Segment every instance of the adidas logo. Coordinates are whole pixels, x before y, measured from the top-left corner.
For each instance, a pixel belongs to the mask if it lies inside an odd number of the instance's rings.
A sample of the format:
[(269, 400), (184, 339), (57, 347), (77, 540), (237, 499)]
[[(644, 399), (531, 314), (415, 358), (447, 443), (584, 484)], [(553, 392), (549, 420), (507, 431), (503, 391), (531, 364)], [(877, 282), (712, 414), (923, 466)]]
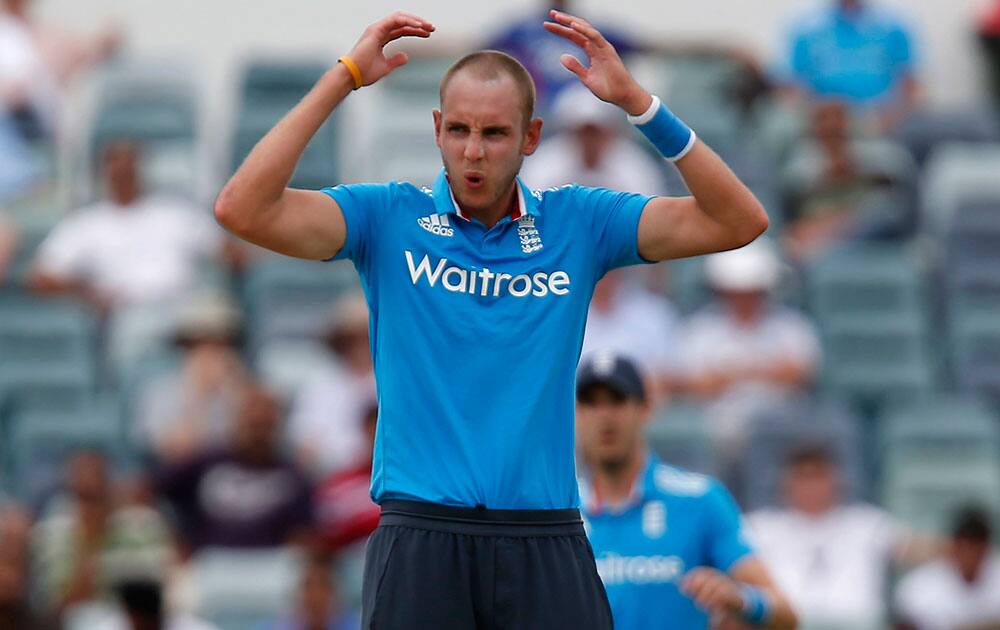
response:
[(450, 227), (449, 219), (447, 214), (433, 214), (428, 216), (418, 218), (417, 223), (425, 230), (433, 234), (441, 236), (450, 237), (454, 235), (454, 228)]

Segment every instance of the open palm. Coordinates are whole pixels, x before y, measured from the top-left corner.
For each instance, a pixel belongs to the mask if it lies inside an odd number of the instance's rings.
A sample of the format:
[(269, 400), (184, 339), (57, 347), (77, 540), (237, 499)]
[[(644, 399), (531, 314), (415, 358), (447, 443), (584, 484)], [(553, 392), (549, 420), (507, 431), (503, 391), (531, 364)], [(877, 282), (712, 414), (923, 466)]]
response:
[(560, 57), (562, 65), (575, 74), (586, 87), (599, 99), (620, 106), (625, 106), (629, 98), (641, 89), (629, 72), (615, 49), (598, 30), (585, 20), (567, 13), (553, 10), (549, 13), (553, 21), (543, 23), (546, 30), (562, 37), (581, 47), (589, 59), (590, 65), (586, 66), (573, 55), (565, 54)]
[(408, 61), (406, 53), (400, 52), (387, 58), (384, 53), (384, 47), (391, 42), (406, 36), (428, 38), (435, 27), (429, 22), (415, 15), (403, 12), (397, 12), (367, 27), (349, 55), (360, 71), (363, 85), (371, 85)]

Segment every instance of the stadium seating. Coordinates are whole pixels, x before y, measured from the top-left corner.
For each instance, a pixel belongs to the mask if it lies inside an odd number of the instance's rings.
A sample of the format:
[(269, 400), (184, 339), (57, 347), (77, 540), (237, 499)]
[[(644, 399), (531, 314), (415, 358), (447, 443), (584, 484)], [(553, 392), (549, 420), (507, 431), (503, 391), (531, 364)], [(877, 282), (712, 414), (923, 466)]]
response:
[(651, 449), (666, 463), (702, 473), (711, 474), (717, 473), (710, 436), (702, 408), (694, 403), (686, 401), (671, 401), (659, 409), (647, 427), (646, 433)]
[(945, 144), (936, 148), (929, 157), (923, 171), (921, 197), (922, 229), (940, 242), (945, 234), (957, 209), (963, 202), (988, 198), (1000, 198), (1000, 177), (996, 177), (1000, 169), (1000, 144)]
[(283, 613), (287, 613), (298, 578), (302, 559), (297, 551), (290, 549), (244, 550), (216, 549), (201, 550), (192, 560), (192, 591), (195, 595), (194, 609), (196, 614), (224, 630), (242, 630), (261, 626), (262, 622), (274, 619)]
[[(326, 63), (316, 60), (253, 60), (246, 63), (238, 97), (238, 113), (232, 138), (229, 168), (230, 174), (236, 170), (253, 147), (279, 119), (290, 111), (322, 75), (327, 67)], [(297, 167), (291, 182), (291, 186), (309, 189), (319, 189), (337, 182), (338, 176), (337, 128), (340, 115), (334, 114), (321, 128), (310, 142)]]
[(908, 115), (896, 128), (893, 133), (897, 140), (906, 146), (918, 163), (922, 165), (937, 146), (946, 143), (993, 143), (1000, 142), (1000, 121), (995, 112), (980, 111), (921, 110)]
[(62, 474), (62, 464), (68, 454), (81, 448), (94, 448), (100, 450), (114, 463), (120, 465), (127, 462), (117, 401), (111, 397), (82, 402), (64, 410), (18, 410), (11, 417), (6, 459), (12, 486), (20, 497), (35, 505), (43, 496), (57, 486)]
[(803, 398), (760, 411), (751, 418), (749, 435), (741, 463), (741, 469), (744, 486), (744, 507), (747, 512), (780, 503), (780, 483), (786, 458), (796, 448), (803, 446), (821, 446), (829, 448), (841, 471), (845, 500), (865, 499), (868, 495), (866, 466), (864, 461), (860, 422), (846, 406), (831, 400), (813, 401)]
[(1000, 426), (993, 410), (980, 399), (938, 395), (915, 398), (889, 405), (881, 418), (882, 492), (883, 504), (905, 522), (918, 529), (942, 532), (951, 513), (966, 502), (977, 501), (987, 506), (1000, 516)]
[(317, 337), (328, 323), (333, 305), (343, 292), (359, 286), (356, 272), (347, 261), (328, 263), (298, 260), (275, 255), (266, 257), (247, 269), (244, 299), (246, 308), (249, 342), (254, 357), (267, 342), (278, 339), (291, 340), (306, 340)]
[(836, 251), (812, 264), (806, 274), (810, 310), (816, 318), (824, 343), (823, 385), (829, 391), (868, 401), (897, 393), (909, 393), (927, 390), (937, 382), (937, 365), (930, 346), (930, 316), (923, 273), (910, 252), (898, 246), (883, 244), (856, 244)]
[(451, 57), (425, 56), (412, 55), (406, 72), (392, 74), (385, 82), (374, 86), (371, 96), (371, 136), (366, 144), (370, 149), (370, 160), (364, 169), (367, 179), (374, 181), (396, 180), (412, 182), (417, 185), (430, 186), (441, 168), (440, 152), (435, 143), (432, 111), (439, 107), (438, 84), (447, 67), (455, 60)]
[(118, 138), (136, 139), (142, 142), (145, 156), (144, 175), (147, 185), (154, 189), (189, 194), (199, 186), (197, 137), (198, 111), (194, 74), (189, 67), (172, 59), (171, 63), (139, 62), (113, 64), (105, 68), (96, 81), (97, 102), (91, 123), (87, 154), (84, 158), (82, 172), (89, 175), (96, 172), (95, 161), (101, 148), (109, 141)]

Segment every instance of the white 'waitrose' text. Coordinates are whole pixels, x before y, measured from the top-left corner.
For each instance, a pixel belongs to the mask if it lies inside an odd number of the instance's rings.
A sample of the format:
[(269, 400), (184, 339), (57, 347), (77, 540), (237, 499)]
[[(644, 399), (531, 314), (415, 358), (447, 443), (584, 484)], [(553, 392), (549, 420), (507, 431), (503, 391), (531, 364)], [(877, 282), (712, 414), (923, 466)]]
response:
[(405, 256), (412, 284), (416, 286), (422, 277), (432, 288), (440, 281), (442, 287), (452, 292), (498, 297), (505, 295), (521, 298), (528, 296), (544, 297), (551, 293), (558, 296), (569, 294), (570, 276), (564, 271), (559, 270), (551, 273), (541, 272), (514, 275), (494, 272), (485, 267), (479, 270), (461, 268), (457, 266), (447, 266), (449, 259), (441, 258), (433, 267), (426, 253), (419, 263), (415, 264), (412, 252), (405, 249)]

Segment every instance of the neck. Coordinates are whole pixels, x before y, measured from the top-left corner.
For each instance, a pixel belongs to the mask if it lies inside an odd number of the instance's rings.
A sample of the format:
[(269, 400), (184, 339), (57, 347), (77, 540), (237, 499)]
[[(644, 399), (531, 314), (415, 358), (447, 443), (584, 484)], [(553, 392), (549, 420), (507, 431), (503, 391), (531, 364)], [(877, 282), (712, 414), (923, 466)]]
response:
[(599, 462), (591, 467), (592, 473), (591, 482), (596, 494), (602, 503), (613, 508), (619, 507), (628, 500), (638, 477), (641, 473), (645, 463), (643, 451), (637, 448), (625, 459), (620, 462)]
[(464, 215), (478, 220), (488, 228), (492, 228), (495, 225), (505, 216), (511, 213), (518, 203), (517, 190), (517, 181), (515, 180), (504, 195), (491, 207), (484, 209), (474, 209), (465, 207), (455, 199)]

